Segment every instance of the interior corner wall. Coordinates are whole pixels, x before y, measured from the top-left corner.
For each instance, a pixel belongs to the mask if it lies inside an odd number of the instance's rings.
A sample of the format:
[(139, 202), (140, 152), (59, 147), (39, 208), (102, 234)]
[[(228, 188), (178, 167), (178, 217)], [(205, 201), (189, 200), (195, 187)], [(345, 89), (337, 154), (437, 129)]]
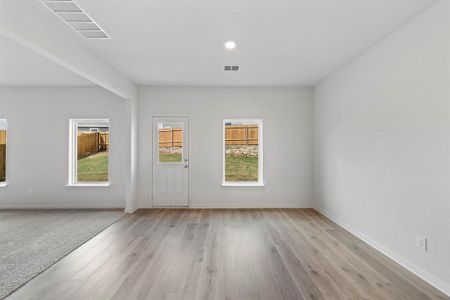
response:
[[(446, 293), (450, 293), (450, 94), (450, 1), (443, 0), (433, 6), (402, 29), (383, 41), (343, 68), (330, 76), (314, 89), (314, 194), (317, 208)], [(415, 245), (416, 235), (427, 237), (429, 249), (426, 253)]]
[[(189, 199), (191, 207), (311, 207), (312, 181), (312, 159), (311, 155), (312, 145), (311, 139), (312, 131), (312, 90), (291, 88), (246, 88), (172, 87), (141, 87), (139, 94), (139, 180), (141, 207), (150, 207), (152, 191), (152, 149), (151, 144), (152, 140), (151, 121), (152, 115), (187, 115), (190, 119), (190, 184)], [(259, 118), (263, 119), (264, 151), (264, 187), (222, 187), (223, 120), (229, 118)]]
[[(129, 137), (126, 112), (126, 100), (119, 97), (99, 87), (87, 87), (9, 88), (1, 87), (0, 92), (0, 118), (6, 118), (8, 122), (7, 153), (7, 187), (0, 187), (0, 208), (125, 208), (125, 192), (127, 152), (127, 144), (123, 142)], [(111, 139), (109, 179), (112, 186), (106, 187), (67, 187), (68, 179), (68, 162), (69, 118), (109, 118)]]

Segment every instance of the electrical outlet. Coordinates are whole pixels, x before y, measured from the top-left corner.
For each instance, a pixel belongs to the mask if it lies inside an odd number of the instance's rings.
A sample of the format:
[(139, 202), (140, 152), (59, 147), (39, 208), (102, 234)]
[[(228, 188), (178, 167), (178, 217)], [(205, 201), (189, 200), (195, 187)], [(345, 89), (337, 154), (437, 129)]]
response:
[(422, 236), (416, 235), (416, 246), (424, 250), (425, 251), (429, 250), (428, 249), (427, 240), (427, 238)]

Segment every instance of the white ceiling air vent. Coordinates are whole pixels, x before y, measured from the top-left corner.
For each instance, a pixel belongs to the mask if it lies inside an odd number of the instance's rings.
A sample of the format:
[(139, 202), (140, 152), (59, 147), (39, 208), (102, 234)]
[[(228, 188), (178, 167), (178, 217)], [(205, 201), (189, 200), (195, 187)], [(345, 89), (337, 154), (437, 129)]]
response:
[(237, 65), (225, 65), (224, 67), (224, 71), (239, 71), (239, 66)]
[(110, 38), (108, 34), (85, 12), (81, 8), (75, 1), (71, 0), (41, 0), (41, 2), (55, 14), (85, 38), (90, 39), (106, 39)]

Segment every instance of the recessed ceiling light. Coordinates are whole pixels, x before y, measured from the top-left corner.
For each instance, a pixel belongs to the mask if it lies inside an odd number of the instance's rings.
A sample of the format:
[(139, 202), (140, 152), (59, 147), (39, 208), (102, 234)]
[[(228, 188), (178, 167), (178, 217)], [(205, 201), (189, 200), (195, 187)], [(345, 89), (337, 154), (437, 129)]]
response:
[(236, 47), (236, 43), (235, 42), (230, 40), (231, 41), (227, 41), (225, 44), (225, 48), (229, 50), (231, 50), (235, 48)]

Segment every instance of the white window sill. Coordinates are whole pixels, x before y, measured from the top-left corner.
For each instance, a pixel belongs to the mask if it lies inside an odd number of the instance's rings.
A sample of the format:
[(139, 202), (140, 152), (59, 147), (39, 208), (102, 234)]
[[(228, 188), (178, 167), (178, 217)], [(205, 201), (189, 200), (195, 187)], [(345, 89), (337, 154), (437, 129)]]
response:
[(8, 185), (8, 183), (6, 182), (2, 182), (1, 184), (0, 182), (0, 187), (7, 187)]
[(66, 187), (109, 187), (110, 185), (109, 181), (108, 183), (83, 183), (67, 184)]
[(260, 182), (223, 182), (222, 185), (222, 187), (263, 187), (264, 185), (264, 183)]

